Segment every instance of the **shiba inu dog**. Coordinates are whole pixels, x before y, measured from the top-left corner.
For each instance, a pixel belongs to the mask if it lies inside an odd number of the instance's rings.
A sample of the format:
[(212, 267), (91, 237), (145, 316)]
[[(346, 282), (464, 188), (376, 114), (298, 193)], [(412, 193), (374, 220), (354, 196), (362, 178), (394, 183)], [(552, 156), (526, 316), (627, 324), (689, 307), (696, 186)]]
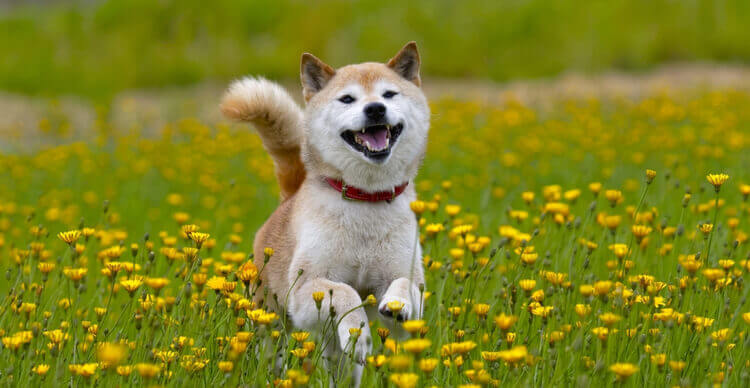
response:
[[(303, 111), (281, 86), (261, 78), (245, 78), (232, 83), (222, 100), (221, 109), (225, 117), (253, 123), (274, 162), (281, 193), (281, 204), (255, 235), (254, 250), (258, 268), (262, 267), (264, 248), (271, 247), (275, 252), (260, 275), (266, 288), (266, 304), (289, 316), (296, 327), (308, 330), (318, 328), (330, 312), (337, 320), (335, 345), (325, 350), (330, 357), (353, 356), (357, 363), (353, 375), (356, 386), (372, 342), (368, 322), (380, 315), (384, 324), (393, 328), (393, 320), (419, 319), (422, 313), (422, 286), (424, 281), (417, 223), (409, 204), (417, 198), (412, 182), (424, 156), (429, 126), (430, 113), (427, 101), (420, 88), (420, 59), (416, 44), (411, 41), (386, 63), (360, 63), (335, 69), (307, 52), (301, 57), (301, 79), (306, 107)], [(361, 307), (369, 293), (377, 298), (377, 310)], [(312, 296), (313, 292), (325, 292), (320, 315)], [(259, 292), (256, 301), (265, 297)]]

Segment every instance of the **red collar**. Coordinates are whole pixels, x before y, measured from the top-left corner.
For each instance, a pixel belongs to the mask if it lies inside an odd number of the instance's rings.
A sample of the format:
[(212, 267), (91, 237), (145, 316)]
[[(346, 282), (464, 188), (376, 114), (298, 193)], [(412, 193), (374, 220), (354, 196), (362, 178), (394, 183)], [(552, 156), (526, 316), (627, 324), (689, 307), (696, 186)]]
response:
[(408, 184), (408, 181), (400, 185), (395, 187), (390, 191), (368, 192), (365, 191), (356, 187), (346, 185), (343, 181), (326, 177), (325, 180), (331, 187), (342, 194), (342, 198), (349, 200), (354, 200), (370, 202), (376, 202), (385, 201), (390, 203), (393, 200), (399, 195), (403, 193)]

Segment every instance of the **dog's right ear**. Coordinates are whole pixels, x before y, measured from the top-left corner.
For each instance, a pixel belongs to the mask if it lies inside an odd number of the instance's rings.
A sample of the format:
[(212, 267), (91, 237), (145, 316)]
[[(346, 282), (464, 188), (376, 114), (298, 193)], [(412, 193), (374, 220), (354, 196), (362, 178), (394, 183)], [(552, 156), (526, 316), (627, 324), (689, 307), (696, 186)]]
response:
[(327, 83), (335, 74), (335, 70), (313, 55), (309, 53), (303, 53), (301, 60), (301, 81), (303, 89), (303, 94), (305, 101), (309, 101), (312, 96), (324, 88)]

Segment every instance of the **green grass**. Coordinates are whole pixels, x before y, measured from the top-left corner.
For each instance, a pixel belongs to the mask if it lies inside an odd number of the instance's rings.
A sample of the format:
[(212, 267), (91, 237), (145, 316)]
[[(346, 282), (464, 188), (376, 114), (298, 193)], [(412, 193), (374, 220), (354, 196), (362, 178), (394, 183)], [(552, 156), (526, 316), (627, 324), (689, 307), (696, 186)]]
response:
[[(741, 190), (750, 181), (748, 93), (718, 92), (677, 98), (655, 96), (639, 101), (559, 101), (546, 114), (513, 102), (499, 107), (456, 101), (436, 101), (427, 157), (416, 183), (420, 199), (437, 210), (423, 212), (424, 253), (428, 258), (425, 317), (429, 347), (417, 356), (399, 348), (400, 359), (375, 336), (374, 353), (387, 357), (384, 366), (368, 363), (362, 386), (388, 385), (394, 375), (413, 373), (424, 386), (469, 384), (471, 375), (484, 375), (501, 386), (615, 386), (613, 363), (630, 363), (640, 370), (617, 386), (705, 386), (722, 378), (726, 386), (748, 385), (748, 298), (750, 210)], [(223, 385), (264, 386), (295, 374), (309, 375), (311, 386), (327, 386), (330, 377), (320, 357), (327, 337), (312, 332), (315, 349), (302, 361), (290, 354), (295, 345), (281, 317), (267, 325), (249, 320), (246, 306), (223, 304), (221, 295), (200, 287), (188, 273), (227, 274), (230, 281), (251, 250), (253, 233), (278, 204), (271, 163), (253, 132), (221, 124), (208, 126), (188, 119), (169, 125), (159, 137), (114, 134), (24, 154), (0, 155), (0, 230), (0, 288), (1, 386), (118, 385), (164, 384), (168, 386)], [(125, 367), (145, 363), (161, 368), (150, 381), (135, 370), (127, 377), (100, 365), (91, 378), (72, 374), (69, 364), (96, 363), (98, 343), (125, 341), (133, 348), (119, 362)], [(134, 262), (142, 267), (131, 274), (120, 271), (115, 282), (138, 276), (168, 278), (170, 283), (158, 292), (144, 284), (131, 296), (101, 272), (107, 261)], [(191, 264), (167, 247), (174, 246), (179, 252), (194, 244), (180, 236), (180, 223), (195, 224), (216, 240)], [(505, 350), (524, 345), (529, 356), (514, 365), (483, 359), (482, 352)], [(56, 237), (57, 233), (83, 227), (95, 228), (94, 236), (79, 239), (83, 251), (75, 253)], [(499, 314), (517, 316), (512, 345), (493, 321)], [(597, 338), (605, 312), (620, 316), (605, 342)], [(254, 333), (243, 352), (226, 345), (240, 330)], [(729, 177), (717, 197), (705, 175), (724, 171)], [(87, 277), (77, 283), (64, 276), (63, 267), (89, 268)], [(583, 286), (612, 281), (608, 292), (590, 297)], [(460, 341), (472, 343), (463, 354), (448, 354), (442, 347)], [(647, 238), (639, 244), (631, 230), (634, 223), (651, 228)], [(533, 314), (533, 298), (553, 308), (546, 318)], [(524, 265), (519, 251), (533, 246), (538, 256), (533, 264)], [(631, 253), (619, 260), (609, 246), (615, 243), (630, 245)], [(68, 337), (57, 349), (45, 332), (56, 329)], [(275, 370), (268, 359), (278, 350), (285, 355), (283, 370)], [(430, 374), (420, 371), (420, 359), (437, 359), (437, 368)], [(28, 331), (28, 343), (13, 350), (13, 335)], [(624, 200), (611, 206), (605, 190), (620, 190)], [(252, 284), (246, 289), (238, 283), (233, 299), (263, 288)], [(670, 322), (657, 319), (665, 307), (678, 312)], [(430, 224), (442, 224), (446, 228), (433, 239), (427, 231)], [(57, 263), (46, 278), (40, 273), (39, 262)], [(700, 269), (691, 274), (689, 256), (699, 254)], [(715, 223), (710, 238), (697, 229), (702, 223)], [(471, 231), (460, 236), (450, 231), (457, 225), (470, 225)], [(471, 241), (484, 236), (489, 241), (470, 253)], [(535, 280), (534, 293), (521, 290), (523, 279)], [(589, 305), (591, 312), (580, 318), (576, 313), (576, 304)], [(50, 365), (45, 377), (30, 371), (39, 364)], [(222, 373), (218, 363), (232, 360), (234, 371)], [(645, 184), (645, 169), (657, 171), (653, 184)], [(607, 216), (619, 217), (619, 227), (607, 228)], [(588, 187), (593, 181), (604, 186), (597, 197)], [(547, 273), (564, 274), (563, 284), (554, 283)], [(474, 312), (483, 304), (489, 305), (486, 319)], [(703, 270), (723, 267), (727, 270), (717, 277)], [(681, 373), (670, 366), (669, 361), (687, 363)], [(599, 246), (590, 251), (580, 243), (583, 238)], [(714, 320), (701, 330), (697, 316)], [(448, 204), (461, 206), (457, 215), (447, 213)], [(58, 303), (68, 297), (73, 305), (66, 310)], [(109, 306), (107, 314), (98, 318), (95, 309)], [(198, 360), (204, 368), (191, 371), (191, 362)], [(525, 203), (523, 192), (534, 192), (534, 199)], [(119, 245), (124, 252), (104, 257)]]
[(746, 43), (746, 23), (750, 16), (750, 3), (741, 0), (713, 1), (554, 1), (536, 0), (514, 1), (430, 1), (399, 2), (370, 0), (313, 2), (297, 0), (267, 1), (218, 0), (209, 2), (194, 0), (173, 1), (109, 0), (83, 5), (52, 5), (12, 8), (0, 16), (0, 89), (42, 95), (76, 94), (104, 101), (120, 90), (192, 83), (207, 79), (224, 81), (246, 73), (263, 74), (273, 78), (298, 78), (298, 59), (303, 51), (310, 51), (336, 66), (358, 61), (388, 59), (409, 39), (418, 41), (424, 58), (424, 73), (432, 77), (466, 77), (499, 80), (551, 76), (568, 70), (595, 72), (615, 68), (635, 71), (666, 62), (691, 61), (747, 62), (750, 57), (750, 47)]

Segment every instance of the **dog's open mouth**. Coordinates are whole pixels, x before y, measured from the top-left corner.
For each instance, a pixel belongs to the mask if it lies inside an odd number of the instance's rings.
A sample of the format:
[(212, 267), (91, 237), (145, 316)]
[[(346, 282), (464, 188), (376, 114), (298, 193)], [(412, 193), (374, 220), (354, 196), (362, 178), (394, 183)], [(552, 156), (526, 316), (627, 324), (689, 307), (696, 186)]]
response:
[(370, 125), (358, 130), (348, 130), (343, 132), (341, 136), (349, 145), (369, 158), (378, 161), (384, 160), (390, 153), (393, 146), (403, 130), (403, 122), (392, 126), (388, 124), (380, 124)]

